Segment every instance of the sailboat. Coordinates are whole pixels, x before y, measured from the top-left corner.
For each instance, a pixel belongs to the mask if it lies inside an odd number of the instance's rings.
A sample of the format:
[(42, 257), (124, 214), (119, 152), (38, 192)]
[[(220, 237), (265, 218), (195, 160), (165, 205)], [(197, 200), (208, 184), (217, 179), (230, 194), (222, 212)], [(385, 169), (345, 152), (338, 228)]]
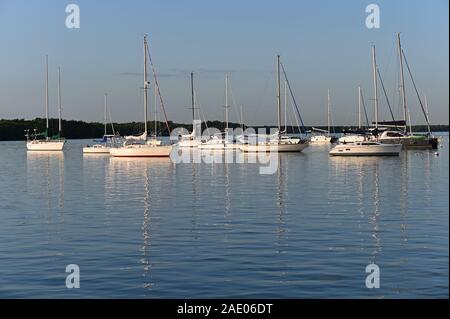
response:
[(240, 145), (233, 141), (233, 137), (228, 135), (229, 133), (229, 120), (228, 111), (229, 107), (228, 100), (228, 73), (225, 76), (225, 107), (224, 105), (225, 111), (225, 131), (218, 134), (212, 136), (210, 139), (199, 144), (198, 148), (204, 150), (231, 150), (238, 149)]
[[(379, 139), (381, 143), (391, 144), (394, 143), (401, 143), (405, 149), (428, 149), (437, 148), (437, 139), (432, 136), (430, 126), (429, 119), (424, 109), (418, 92), (413, 79), (401, 45), (400, 33), (397, 33), (397, 45), (400, 68), (400, 80), (401, 82), (400, 89), (403, 111), (403, 121), (393, 121), (393, 123), (386, 122), (382, 123), (387, 129), (382, 132)], [(403, 68), (403, 64), (404, 58), (415, 89), (427, 123), (428, 128), (428, 132), (426, 135), (420, 134), (414, 134), (411, 129), (411, 122), (409, 112), (406, 101), (405, 84)], [(394, 126), (397, 128), (398, 125), (403, 126), (403, 131), (398, 129), (390, 129), (388, 128)], [(409, 119), (410, 132), (407, 131), (407, 115)]]
[(191, 105), (192, 113), (193, 129), (190, 134), (181, 135), (181, 139), (177, 144), (179, 148), (196, 148), (200, 145), (201, 141), (199, 137), (200, 135), (199, 128), (201, 131), (201, 122), (195, 119), (195, 107), (196, 103), (194, 85), (194, 74), (192, 71), (190, 75), (191, 83)]
[[(349, 143), (342, 143), (337, 145), (329, 151), (330, 156), (398, 156), (402, 148), (402, 144), (383, 144), (376, 140), (372, 140), (368, 139), (368, 140)], [(378, 92), (377, 83), (376, 60), (376, 56), (375, 47), (373, 44), (372, 49), (372, 61), (374, 88), (374, 97), (375, 119), (375, 131), (378, 132)]]
[(358, 86), (358, 129), (345, 130), (343, 131), (344, 135), (338, 138), (338, 142), (343, 143), (362, 142), (367, 140), (371, 136), (367, 136), (370, 134), (366, 129), (362, 128), (361, 113), (361, 106), (363, 106), (367, 124), (368, 127), (368, 121), (367, 114), (364, 102), (362, 95), (362, 90), (360, 86)]
[[(281, 92), (280, 77), (280, 55), (277, 55), (277, 103), (278, 125), (278, 131), (273, 134), (269, 136), (264, 136), (264, 137), (264, 141), (256, 141), (256, 143), (248, 143), (251, 141), (247, 141), (243, 144), (239, 146), (239, 149), (244, 152), (300, 152), (304, 150), (309, 144), (308, 140), (297, 137), (292, 137), (288, 135), (286, 129), (281, 133), (281, 97), (280, 90)], [(259, 137), (263, 137), (263, 136), (259, 135)], [(284, 73), (284, 74), (286, 78), (286, 74)]]
[(330, 91), (328, 88), (327, 97), (328, 97), (327, 102), (327, 129), (326, 131), (321, 129), (315, 128), (313, 126), (312, 130), (317, 132), (321, 132), (323, 134), (316, 134), (316, 133), (311, 137), (310, 142), (312, 144), (327, 144), (332, 143), (333, 139), (333, 138), (330, 134)]
[(27, 141), (26, 145), (28, 151), (62, 151), (64, 147), (66, 140), (61, 137), (62, 124), (61, 115), (61, 108), (62, 110), (61, 101), (62, 103), (61, 94), (61, 70), (62, 69), (58, 68), (58, 93), (59, 111), (58, 134), (54, 136), (49, 137), (49, 109), (48, 105), (49, 100), (48, 87), (48, 55), (45, 56), (46, 72), (46, 103), (45, 101), (46, 109), (46, 128), (45, 132), (41, 133), (37, 133), (36, 129), (34, 130), (34, 134), (30, 135), (28, 130), (26, 135)]
[(91, 145), (87, 145), (86, 147), (83, 147), (83, 153), (92, 154), (109, 154), (110, 150), (110, 144), (112, 140), (116, 137), (116, 135), (114, 131), (114, 127), (111, 120), (111, 122), (112, 130), (113, 134), (107, 134), (107, 110), (108, 112), (107, 103), (107, 93), (105, 93), (104, 98), (104, 134), (102, 139), (100, 140), (94, 140), (95, 144)]
[(110, 154), (115, 157), (169, 157), (172, 149), (172, 145), (163, 145), (161, 141), (155, 138), (148, 140), (147, 138), (148, 132), (147, 128), (148, 90), (149, 82), (147, 78), (147, 63), (148, 51), (147, 34), (144, 37), (144, 106), (144, 132), (139, 136), (127, 136), (122, 146), (110, 148)]

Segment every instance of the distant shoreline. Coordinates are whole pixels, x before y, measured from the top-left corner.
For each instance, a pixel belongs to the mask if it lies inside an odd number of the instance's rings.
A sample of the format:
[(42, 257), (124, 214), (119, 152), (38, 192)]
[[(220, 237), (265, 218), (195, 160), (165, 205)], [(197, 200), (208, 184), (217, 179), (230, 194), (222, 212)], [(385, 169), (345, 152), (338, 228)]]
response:
[[(37, 118), (32, 120), (18, 119), (0, 119), (0, 141), (16, 141), (25, 140), (25, 130), (30, 130), (30, 134), (35, 128), (39, 132), (45, 131), (45, 119), (41, 118)], [(103, 123), (78, 121), (74, 120), (62, 120), (63, 136), (68, 139), (85, 139), (102, 137), (104, 133), (104, 127)], [(143, 122), (130, 122), (128, 123), (113, 123), (115, 130), (122, 135), (133, 135), (140, 134), (143, 129)], [(431, 125), (432, 132), (449, 132), (449, 124), (444, 125)], [(210, 128), (224, 129), (224, 122), (220, 121), (207, 121), (206, 125)], [(182, 127), (192, 131), (192, 124), (168, 122), (171, 129)], [(169, 135), (164, 122), (157, 122), (159, 135), (165, 136)], [(332, 133), (340, 133), (345, 129), (346, 130), (358, 127), (355, 126), (335, 126), (331, 128)], [(57, 133), (58, 119), (50, 119), (50, 134)], [(414, 125), (412, 128), (413, 132), (426, 132), (428, 128), (424, 125)], [(288, 133), (294, 133), (298, 132), (297, 127), (287, 126)], [(244, 128), (250, 127), (257, 128), (264, 128), (268, 129), (275, 126), (260, 125), (262, 126), (246, 126), (245, 124)], [(148, 128), (149, 132), (154, 132), (154, 122), (148, 121)], [(241, 127), (239, 123), (229, 123), (229, 128), (234, 128)], [(320, 129), (328, 129), (324, 126), (313, 126)], [(111, 134), (111, 125), (108, 125), (108, 134)], [(311, 129), (311, 126), (306, 126), (307, 131)], [(206, 128), (202, 122), (202, 129)]]

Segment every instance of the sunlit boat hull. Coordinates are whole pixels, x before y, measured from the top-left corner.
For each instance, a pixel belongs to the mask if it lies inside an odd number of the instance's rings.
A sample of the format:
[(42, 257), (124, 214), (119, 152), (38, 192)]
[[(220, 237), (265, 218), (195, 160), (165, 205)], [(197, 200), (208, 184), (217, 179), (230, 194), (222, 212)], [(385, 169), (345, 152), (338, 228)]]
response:
[(370, 145), (366, 145), (358, 143), (350, 143), (346, 144), (339, 144), (329, 151), (330, 156), (398, 156), (402, 148), (402, 144), (388, 144), (374, 143)]
[(231, 143), (211, 143), (205, 142), (207, 143), (201, 143), (198, 147), (198, 149), (203, 150), (234, 150), (239, 149), (239, 144)]
[(172, 146), (170, 145), (159, 146), (147, 145), (129, 145), (115, 148), (110, 148), (110, 154), (115, 157), (169, 157), (172, 150)]
[(64, 147), (65, 143), (65, 140), (35, 140), (27, 142), (26, 146), (28, 151), (62, 151)]
[(110, 147), (106, 146), (98, 146), (94, 145), (94, 146), (83, 147), (83, 153), (86, 154), (109, 154), (110, 152)]
[(291, 144), (285, 143), (287, 144), (279, 143), (269, 143), (265, 144), (244, 144), (239, 147), (240, 150), (244, 152), (300, 152), (304, 150), (309, 144), (307, 143), (296, 143)]

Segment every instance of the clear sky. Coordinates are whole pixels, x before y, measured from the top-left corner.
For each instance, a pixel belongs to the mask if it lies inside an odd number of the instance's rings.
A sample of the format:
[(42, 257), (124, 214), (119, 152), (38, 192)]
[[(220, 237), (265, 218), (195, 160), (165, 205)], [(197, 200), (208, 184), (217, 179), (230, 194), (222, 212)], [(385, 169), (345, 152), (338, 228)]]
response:
[[(195, 71), (198, 100), (207, 118), (223, 120), (224, 90), (224, 73), (229, 72), (233, 98), (230, 120), (237, 122), (238, 105), (243, 105), (245, 122), (252, 125), (276, 123), (275, 100), (275, 54), (280, 54), (286, 68), (306, 125), (326, 124), (326, 93), (330, 87), (333, 118), (336, 125), (355, 124), (357, 119), (357, 85), (362, 86), (370, 116), (373, 112), (370, 45), (376, 43), (378, 64), (396, 114), (400, 114), (398, 91), (398, 72), (395, 39), (396, 32), (401, 32), (403, 46), (421, 94), (427, 94), (432, 122), (436, 124), (448, 124), (449, 108), (449, 0), (397, 0), (393, 1), (333, 0), (246, 0), (193, 0), (185, 1), (155, 0), (149, 1), (127, 0), (94, 1), (82, 0), (63, 1), (47, 0), (0, 0), (0, 118), (31, 118), (44, 115), (44, 55), (49, 54), (50, 72), (50, 114), (56, 117), (57, 85), (57, 67), (61, 65), (63, 72), (63, 113), (65, 118), (101, 122), (103, 114), (103, 94), (108, 91), (113, 121), (142, 121), (142, 36), (149, 33), (150, 45), (169, 119), (180, 122), (191, 121), (189, 72)], [(81, 13), (81, 29), (67, 29), (65, 8), (68, 3), (78, 3)], [(379, 4), (381, 12), (380, 29), (369, 29), (365, 27), (366, 6), (371, 3)], [(424, 123), (409, 79), (406, 73), (408, 101), (413, 122)], [(386, 105), (380, 91), (380, 118), (389, 119)]]

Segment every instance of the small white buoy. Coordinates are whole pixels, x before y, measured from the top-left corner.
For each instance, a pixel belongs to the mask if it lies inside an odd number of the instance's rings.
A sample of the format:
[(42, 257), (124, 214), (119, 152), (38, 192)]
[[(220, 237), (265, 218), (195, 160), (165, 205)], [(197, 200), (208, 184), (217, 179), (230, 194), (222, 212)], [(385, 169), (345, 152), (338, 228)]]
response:
[(437, 152), (435, 152), (435, 156), (439, 156), (439, 153)]

